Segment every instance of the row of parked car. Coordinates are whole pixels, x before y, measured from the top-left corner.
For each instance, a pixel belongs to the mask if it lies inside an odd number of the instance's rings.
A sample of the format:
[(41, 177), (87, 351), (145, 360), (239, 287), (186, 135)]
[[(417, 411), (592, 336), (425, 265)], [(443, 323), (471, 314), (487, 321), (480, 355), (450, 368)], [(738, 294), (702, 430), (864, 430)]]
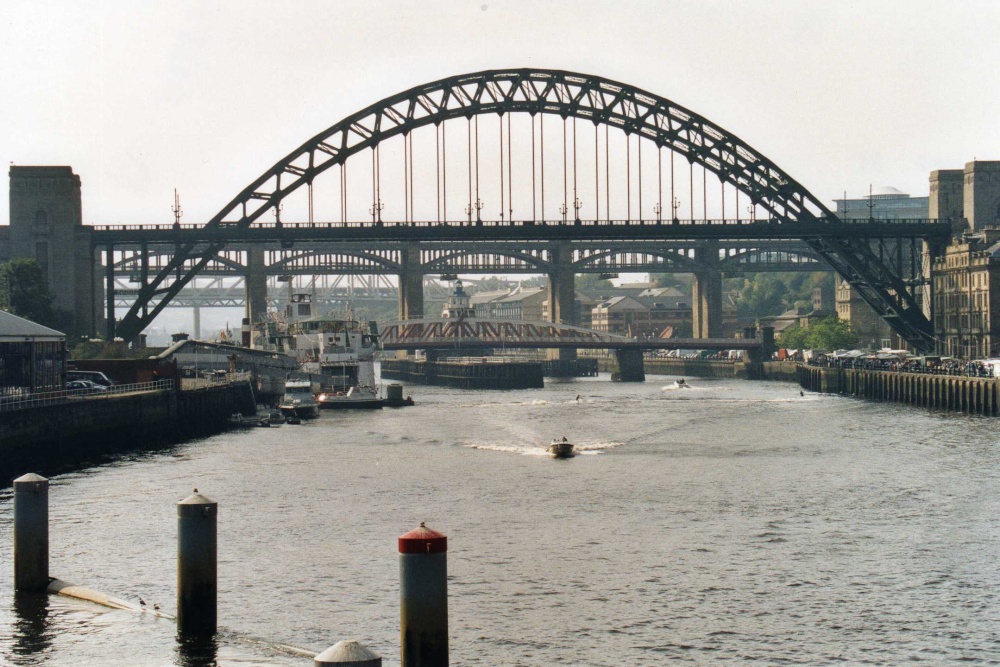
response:
[(91, 394), (107, 392), (115, 383), (103, 373), (98, 371), (85, 371), (69, 370), (66, 375), (67, 381), (65, 387), (66, 391), (72, 391), (79, 394)]

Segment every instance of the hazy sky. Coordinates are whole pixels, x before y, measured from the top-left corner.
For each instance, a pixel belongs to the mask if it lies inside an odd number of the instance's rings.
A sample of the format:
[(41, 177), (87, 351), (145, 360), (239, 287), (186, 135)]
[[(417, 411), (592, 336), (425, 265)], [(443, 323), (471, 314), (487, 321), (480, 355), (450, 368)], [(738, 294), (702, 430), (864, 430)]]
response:
[[(21, 165), (70, 164), (82, 179), (85, 223), (169, 222), (174, 186), (181, 191), (186, 222), (205, 221), (257, 176), (304, 141), (358, 109), (406, 88), (450, 75), (493, 68), (540, 67), (596, 74), (638, 86), (692, 109), (744, 139), (827, 202), (847, 191), (850, 197), (867, 193), (868, 184), (892, 185), (915, 196), (926, 195), (930, 170), (960, 167), (973, 159), (1000, 159), (1000, 3), (990, 0), (946, 3), (924, 1), (607, 1), (492, 0), (432, 2), (74, 1), (4, 0), (0, 5), (0, 161)], [(0, 207), (0, 224), (7, 224), (7, 206)]]

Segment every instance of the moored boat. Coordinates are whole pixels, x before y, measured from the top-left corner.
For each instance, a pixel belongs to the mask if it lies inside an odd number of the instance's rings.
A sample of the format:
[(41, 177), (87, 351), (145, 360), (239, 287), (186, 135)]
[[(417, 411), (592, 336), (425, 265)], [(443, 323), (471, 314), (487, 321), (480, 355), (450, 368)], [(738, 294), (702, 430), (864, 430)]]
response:
[(346, 391), (332, 391), (320, 393), (317, 398), (318, 405), (322, 409), (381, 409), (384, 405), (373, 388), (353, 386)]
[(312, 382), (301, 380), (287, 380), (285, 386), (285, 393), (277, 407), (285, 417), (293, 415), (301, 419), (310, 419), (318, 416), (319, 407), (312, 393)]

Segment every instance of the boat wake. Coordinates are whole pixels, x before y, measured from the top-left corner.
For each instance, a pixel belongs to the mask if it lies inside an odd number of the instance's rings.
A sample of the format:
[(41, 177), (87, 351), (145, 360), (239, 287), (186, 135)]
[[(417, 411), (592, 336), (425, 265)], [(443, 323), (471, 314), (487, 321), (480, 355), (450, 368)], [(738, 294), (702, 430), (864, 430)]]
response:
[(510, 446), (475, 443), (464, 445), (469, 448), (483, 450), (517, 454), (529, 456), (548, 456), (545, 446)]
[[(527, 456), (548, 456), (547, 445), (499, 445), (484, 443), (471, 443), (463, 446), (474, 449), (516, 454)], [(598, 442), (587, 444), (575, 444), (574, 450), (577, 455), (597, 455), (602, 453), (606, 450), (613, 449), (621, 446), (626, 443), (609, 441), (611, 442)]]

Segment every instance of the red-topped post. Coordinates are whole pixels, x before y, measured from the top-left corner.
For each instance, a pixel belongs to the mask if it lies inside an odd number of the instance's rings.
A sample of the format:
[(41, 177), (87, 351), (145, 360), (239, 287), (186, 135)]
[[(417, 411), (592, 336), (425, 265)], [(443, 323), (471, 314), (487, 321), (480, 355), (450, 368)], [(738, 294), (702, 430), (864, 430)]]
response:
[(398, 547), (400, 556), (401, 608), (401, 667), (448, 667), (447, 568), (446, 564), (447, 536), (427, 528), (422, 521), (419, 527), (398, 538)]

